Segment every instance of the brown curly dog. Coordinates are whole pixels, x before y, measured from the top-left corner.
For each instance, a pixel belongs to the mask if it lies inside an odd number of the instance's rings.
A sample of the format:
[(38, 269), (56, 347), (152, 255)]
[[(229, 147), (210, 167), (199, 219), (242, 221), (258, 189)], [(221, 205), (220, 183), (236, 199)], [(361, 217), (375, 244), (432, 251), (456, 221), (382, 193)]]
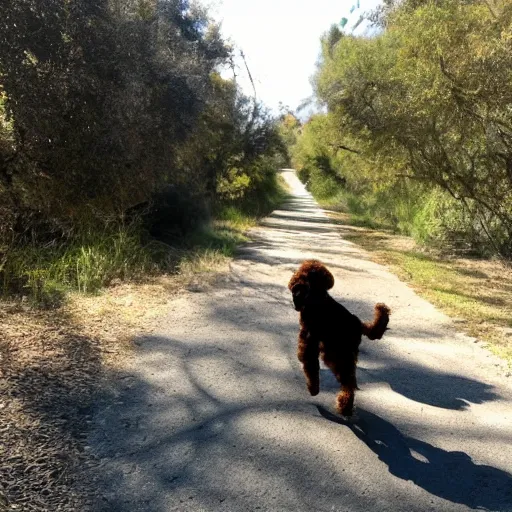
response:
[(298, 341), (298, 359), (302, 364), (309, 392), (313, 397), (319, 393), (319, 355), (331, 370), (341, 385), (341, 389), (337, 396), (337, 411), (344, 416), (352, 416), (356, 386), (356, 366), (362, 334), (373, 340), (381, 339), (387, 328), (390, 311), (388, 307), (382, 303), (376, 304), (374, 320), (370, 323), (365, 323), (332, 298), (327, 291), (334, 286), (334, 278), (330, 271), (318, 260), (305, 260), (289, 281), (288, 289), (292, 292), (295, 309), (300, 312), (300, 329)]

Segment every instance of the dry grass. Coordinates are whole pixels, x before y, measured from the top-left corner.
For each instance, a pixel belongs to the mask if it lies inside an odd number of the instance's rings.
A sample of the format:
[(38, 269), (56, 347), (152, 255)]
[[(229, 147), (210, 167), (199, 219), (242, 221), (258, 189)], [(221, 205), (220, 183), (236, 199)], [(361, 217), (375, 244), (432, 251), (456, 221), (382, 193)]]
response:
[(387, 266), (402, 279), (411, 284), (416, 291), (454, 319), (459, 320), (459, 324), (468, 334), (486, 342), (489, 349), (512, 365), (512, 268), (498, 261), (483, 260), (452, 257), (425, 251), (418, 247), (411, 238), (349, 225), (350, 219), (346, 214), (331, 212), (331, 216), (340, 226), (343, 236), (367, 249), (374, 260)]
[(141, 332), (148, 333), (154, 329), (157, 318), (164, 314), (175, 295), (187, 289), (196, 292), (213, 285), (227, 269), (228, 258), (203, 254), (184, 264), (181, 272), (173, 276), (162, 276), (143, 283), (119, 283), (94, 296), (88, 296), (76, 293), (68, 295), (66, 302), (58, 310), (42, 311), (34, 309), (24, 302), (0, 302), (0, 510), (44, 511), (48, 510), (77, 511), (83, 507), (83, 498), (75, 482), (75, 471), (87, 465), (90, 460), (85, 441), (98, 393), (103, 392), (109, 379), (125, 366), (132, 355), (132, 339)]

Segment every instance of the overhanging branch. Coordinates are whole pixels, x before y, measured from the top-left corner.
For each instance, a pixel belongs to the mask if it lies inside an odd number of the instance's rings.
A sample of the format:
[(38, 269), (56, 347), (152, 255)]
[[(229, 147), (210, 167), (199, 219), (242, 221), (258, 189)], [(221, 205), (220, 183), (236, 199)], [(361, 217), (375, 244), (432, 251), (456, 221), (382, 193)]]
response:
[(351, 152), (355, 154), (361, 154), (361, 152), (357, 150), (350, 148), (344, 145), (339, 144), (329, 144), (329, 145), (332, 149), (339, 150), (343, 150)]

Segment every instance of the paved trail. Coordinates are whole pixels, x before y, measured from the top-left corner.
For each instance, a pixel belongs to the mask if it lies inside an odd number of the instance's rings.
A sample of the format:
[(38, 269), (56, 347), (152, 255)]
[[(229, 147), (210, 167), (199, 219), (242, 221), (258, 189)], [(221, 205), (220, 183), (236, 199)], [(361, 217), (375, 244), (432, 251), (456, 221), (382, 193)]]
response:
[[(198, 511), (327, 511), (460, 511), (474, 509), (512, 511), (512, 379), (504, 376), (494, 357), (457, 331), (450, 321), (383, 267), (369, 261), (366, 253), (340, 236), (342, 229), (331, 224), (291, 171), (283, 174), (293, 188), (293, 197), (252, 232), (253, 242), (245, 246), (233, 263), (230, 275), (213, 289), (177, 297), (167, 317), (162, 319), (158, 335), (140, 339), (135, 368), (116, 402), (100, 412), (92, 447), (103, 460), (100, 472), (105, 488), (94, 510), (137, 512)], [(292, 272), (303, 259), (312, 257), (324, 260), (337, 279), (332, 295), (365, 320), (372, 317), (374, 302), (385, 301), (393, 310), (391, 329), (382, 341), (363, 340), (358, 376), (361, 389), (356, 396), (357, 418), (348, 424), (333, 414), (336, 383), (328, 371), (322, 370), (322, 392), (310, 398), (295, 354), (298, 319), (286, 286)]]

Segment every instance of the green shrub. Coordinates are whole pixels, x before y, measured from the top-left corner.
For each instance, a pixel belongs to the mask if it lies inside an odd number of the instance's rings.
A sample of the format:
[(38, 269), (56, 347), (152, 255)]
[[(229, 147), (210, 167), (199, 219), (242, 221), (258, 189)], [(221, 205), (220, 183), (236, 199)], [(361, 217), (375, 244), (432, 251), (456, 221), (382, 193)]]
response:
[(63, 297), (65, 290), (76, 290), (86, 293), (92, 293), (116, 279), (134, 279), (155, 268), (149, 250), (141, 245), (140, 230), (136, 227), (121, 227), (114, 231), (87, 233), (59, 244), (55, 242), (46, 246), (24, 244), (18, 247), (12, 247), (6, 251), (3, 264), (0, 270), (4, 294), (27, 296), (40, 305), (50, 305), (58, 303)]

